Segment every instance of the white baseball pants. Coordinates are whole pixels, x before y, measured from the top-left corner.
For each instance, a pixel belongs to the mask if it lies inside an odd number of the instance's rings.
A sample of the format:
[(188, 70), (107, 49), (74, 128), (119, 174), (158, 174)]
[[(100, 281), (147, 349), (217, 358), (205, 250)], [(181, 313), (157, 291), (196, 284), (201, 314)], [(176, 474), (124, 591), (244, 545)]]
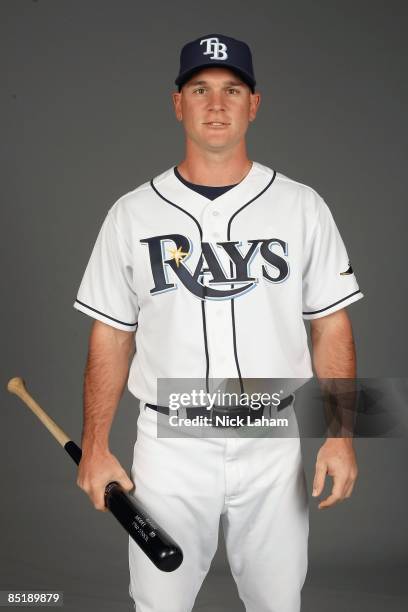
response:
[[(157, 438), (157, 419), (168, 419), (140, 403), (137, 440), (135, 444), (131, 476), (135, 484), (135, 494), (155, 521), (167, 531), (183, 549), (184, 558), (181, 567), (170, 573), (159, 571), (129, 536), (129, 563), (130, 577), (129, 592), (135, 604), (135, 612), (190, 612), (217, 548), (219, 523), (221, 517), (229, 565), (247, 612), (299, 612), (302, 587), (307, 573), (308, 502), (299, 437), (215, 438), (190, 437), (186, 438)], [(292, 405), (283, 412), (291, 411), (298, 434), (296, 417)]]

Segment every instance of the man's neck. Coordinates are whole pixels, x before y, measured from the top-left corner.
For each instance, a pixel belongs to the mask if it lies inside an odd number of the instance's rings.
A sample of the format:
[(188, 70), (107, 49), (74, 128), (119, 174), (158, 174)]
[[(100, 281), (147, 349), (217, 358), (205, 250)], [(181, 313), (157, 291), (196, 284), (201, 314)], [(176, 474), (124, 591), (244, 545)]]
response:
[(220, 160), (198, 159), (193, 159), (186, 157), (177, 167), (179, 172), (184, 179), (192, 183), (200, 185), (223, 186), (236, 184), (243, 180), (250, 170), (253, 162), (246, 157), (239, 159), (233, 159), (220, 163)]

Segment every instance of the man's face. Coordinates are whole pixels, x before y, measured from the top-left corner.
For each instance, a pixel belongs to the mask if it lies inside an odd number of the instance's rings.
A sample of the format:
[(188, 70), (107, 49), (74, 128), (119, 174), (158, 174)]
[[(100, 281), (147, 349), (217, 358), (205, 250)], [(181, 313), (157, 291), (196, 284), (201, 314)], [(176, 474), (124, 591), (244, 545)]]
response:
[(177, 119), (183, 123), (187, 139), (191, 140), (202, 149), (215, 151), (231, 149), (244, 139), (250, 121), (254, 120), (260, 101), (260, 93), (252, 94), (249, 86), (242, 81), (237, 74), (228, 69), (220, 67), (212, 67), (203, 69), (195, 73), (188, 82), (183, 85), (181, 92), (173, 92), (173, 100)]

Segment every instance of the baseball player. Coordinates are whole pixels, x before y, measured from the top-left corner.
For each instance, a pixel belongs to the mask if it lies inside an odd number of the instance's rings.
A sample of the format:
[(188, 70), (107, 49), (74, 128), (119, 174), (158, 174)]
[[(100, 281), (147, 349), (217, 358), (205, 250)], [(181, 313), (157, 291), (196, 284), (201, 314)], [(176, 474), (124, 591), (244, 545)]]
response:
[[(176, 117), (183, 125), (185, 136), (185, 159), (118, 199), (107, 212), (85, 271), (74, 306), (95, 319), (91, 332), (84, 385), (83, 453), (76, 480), (98, 510), (104, 510), (103, 494), (106, 483), (114, 479), (141, 501), (155, 520), (179, 543), (185, 555), (182, 565), (172, 573), (160, 572), (133, 541), (129, 539), (130, 594), (138, 612), (190, 612), (216, 550), (221, 518), (229, 565), (247, 612), (298, 612), (307, 568), (308, 502), (299, 435), (250, 437), (208, 436), (159, 437), (157, 423), (171, 412), (158, 401), (158, 379), (265, 379), (354, 378), (355, 356), (352, 329), (345, 308), (362, 297), (342, 239), (327, 204), (315, 190), (247, 157), (246, 135), (249, 124), (255, 120), (261, 98), (256, 86), (251, 53), (247, 43), (219, 34), (210, 34), (188, 43), (181, 50), (180, 69), (172, 96)], [(328, 473), (333, 479), (331, 492), (318, 508), (328, 507), (350, 496), (358, 473), (351, 437), (328, 438), (318, 452), (312, 495), (320, 496)], [(141, 401), (130, 477), (109, 450), (109, 429), (126, 382), (131, 393)], [(294, 416), (294, 394), (283, 398), (282, 413)], [(310, 320), (312, 351), (308, 347), (305, 320)]]

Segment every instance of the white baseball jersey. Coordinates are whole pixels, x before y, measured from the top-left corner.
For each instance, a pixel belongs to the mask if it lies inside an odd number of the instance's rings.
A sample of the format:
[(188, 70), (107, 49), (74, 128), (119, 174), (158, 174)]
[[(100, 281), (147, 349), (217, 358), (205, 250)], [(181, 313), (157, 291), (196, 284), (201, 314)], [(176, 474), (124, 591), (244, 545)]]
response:
[(78, 291), (75, 308), (118, 329), (136, 333), (136, 351), (129, 373), (128, 388), (138, 399), (157, 404), (157, 378), (309, 378), (313, 375), (304, 320), (328, 315), (363, 297), (351, 267), (345, 247), (328, 206), (315, 190), (254, 161), (251, 169), (241, 182), (212, 201), (193, 190), (177, 178), (173, 167), (118, 199), (109, 210), (101, 228)]

